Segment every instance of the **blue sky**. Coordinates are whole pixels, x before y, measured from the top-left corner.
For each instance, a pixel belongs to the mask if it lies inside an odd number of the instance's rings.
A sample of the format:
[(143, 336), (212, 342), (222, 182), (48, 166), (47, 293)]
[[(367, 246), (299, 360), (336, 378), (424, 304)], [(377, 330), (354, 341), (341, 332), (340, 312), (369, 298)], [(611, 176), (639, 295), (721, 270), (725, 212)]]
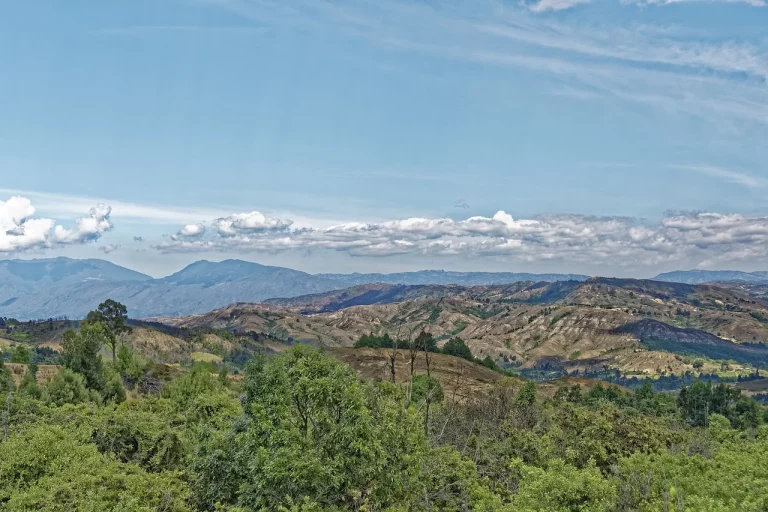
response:
[[(394, 271), (424, 268), (549, 271), (642, 276), (677, 267), (765, 269), (768, 246), (768, 10), (764, 2), (547, 0), (529, 3), (486, 1), (465, 2), (193, 0), (69, 1), (6, 2), (0, 9), (0, 174), (1, 257), (102, 257), (159, 276), (195, 260), (234, 257), (314, 271)], [(109, 213), (87, 213), (99, 202), (111, 207)], [(11, 197), (29, 199), (31, 210)]]

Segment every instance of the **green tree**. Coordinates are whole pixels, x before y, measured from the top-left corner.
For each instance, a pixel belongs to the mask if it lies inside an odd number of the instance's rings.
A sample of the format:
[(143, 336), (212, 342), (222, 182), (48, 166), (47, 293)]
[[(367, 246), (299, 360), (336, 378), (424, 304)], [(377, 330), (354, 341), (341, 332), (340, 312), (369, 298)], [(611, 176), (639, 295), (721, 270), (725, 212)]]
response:
[(133, 351), (127, 345), (123, 344), (118, 348), (117, 355), (117, 360), (114, 365), (116, 370), (120, 373), (129, 388), (132, 389), (141, 378), (147, 365), (146, 361)]
[(19, 343), (14, 346), (12, 350), (10, 356), (11, 363), (30, 364), (32, 361), (32, 355), (30, 350), (25, 346)]
[(243, 383), (245, 420), (228, 436), (206, 448), (196, 460), (198, 499), (209, 507), (216, 502), (258, 510), (275, 510), (308, 500), (324, 511), (336, 508), (379, 509), (402, 501), (409, 492), (417, 491), (418, 455), (425, 445), (417, 419), (410, 411), (402, 409), (402, 390), (387, 382), (374, 389), (360, 382), (350, 368), (307, 346), (298, 346), (266, 362), (259, 358), (248, 365)]
[(433, 335), (422, 330), (417, 337), (415, 341), (416, 347), (420, 350), (432, 352), (437, 352), (438, 350), (435, 339)]
[(42, 397), (42, 389), (37, 382), (37, 366), (33, 364), (29, 364), (20, 384), (17, 391), (19, 395), (26, 396), (30, 398), (41, 399)]
[(85, 385), (84, 379), (82, 375), (74, 372), (68, 368), (65, 367), (60, 369), (56, 375), (46, 386), (50, 402), (60, 406), (67, 403), (74, 404), (86, 402), (90, 399), (90, 395)]
[(0, 393), (11, 391), (15, 388), (13, 379), (10, 372), (6, 366), (5, 367), (4, 361), (0, 359)]
[(530, 380), (525, 382), (525, 383), (521, 388), (516, 397), (516, 402), (518, 406), (525, 407), (529, 407), (535, 404), (536, 400), (536, 396), (537, 390), (535, 381)]
[(446, 342), (442, 349), (443, 354), (451, 355), (462, 358), (470, 361), (474, 361), (474, 356), (469, 348), (461, 338), (455, 337)]
[(411, 402), (419, 408), (428, 400), (432, 403), (438, 403), (443, 401), (444, 397), (444, 393), (441, 385), (438, 380), (433, 377), (422, 374), (413, 377), (411, 396)]
[(229, 381), (228, 374), (226, 366), (223, 364), (219, 367), (217, 379), (219, 383), (223, 388), (227, 388), (229, 385)]
[(377, 336), (372, 333), (368, 334), (363, 334), (354, 345), (355, 348), (389, 348), (393, 347), (394, 343), (391, 337), (386, 333), (382, 336)]
[(126, 392), (120, 374), (113, 370), (112, 370), (111, 375), (106, 379), (103, 391), (103, 398), (105, 402), (120, 403), (126, 400)]
[(103, 323), (85, 323), (78, 332), (67, 330), (63, 335), (61, 359), (64, 366), (84, 376), (86, 387), (99, 391), (103, 388), (103, 363), (99, 352), (104, 343), (108, 340), (108, 332)]
[(127, 323), (127, 310), (126, 306), (111, 299), (109, 299), (99, 305), (97, 309), (88, 313), (86, 320), (89, 323), (102, 323), (106, 327), (107, 333), (107, 338), (106, 343), (111, 349), (113, 364), (116, 360), (116, 352), (119, 334), (120, 335), (131, 330)]

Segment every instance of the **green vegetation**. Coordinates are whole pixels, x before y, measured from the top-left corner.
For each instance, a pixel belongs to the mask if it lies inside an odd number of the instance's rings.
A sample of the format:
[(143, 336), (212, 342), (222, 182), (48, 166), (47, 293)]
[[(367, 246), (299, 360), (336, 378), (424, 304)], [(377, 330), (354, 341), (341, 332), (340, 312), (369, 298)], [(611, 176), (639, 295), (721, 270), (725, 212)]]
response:
[(127, 310), (126, 306), (113, 300), (109, 299), (99, 305), (97, 310), (89, 312), (86, 318), (86, 322), (93, 324), (101, 324), (105, 328), (106, 340), (106, 344), (110, 347), (112, 355), (112, 361), (115, 363), (118, 340), (118, 336), (123, 333), (131, 331), (127, 324)]
[[(64, 335), (61, 359), (64, 365), (49, 382), (37, 382), (35, 364), (30, 364), (18, 388), (0, 362), (0, 433), (0, 508), (4, 511), (255, 511), (545, 511), (762, 511), (768, 509), (768, 411), (735, 389), (696, 380), (676, 395), (656, 392), (648, 381), (631, 394), (616, 386), (562, 387), (547, 399), (537, 383), (504, 378), (486, 393), (462, 387), (458, 393), (446, 392), (435, 374), (415, 375), (406, 383), (360, 381), (355, 371), (313, 347), (298, 345), (272, 357), (256, 356), (248, 362), (242, 380), (229, 380), (225, 369), (201, 362), (186, 370), (156, 364), (119, 345), (113, 362), (104, 362), (99, 351), (109, 344), (109, 330), (103, 322), (85, 322), (80, 330)], [(475, 361), (464, 341), (454, 337), (442, 351)], [(373, 336), (360, 337), (360, 347), (392, 348), (393, 339)], [(421, 332), (411, 344), (419, 350), (437, 350), (432, 336)]]
[[(586, 394), (575, 388), (563, 388), (550, 400), (537, 399), (536, 385), (529, 381), (519, 389), (504, 382), (493, 393), (477, 395), (471, 403), (449, 402), (434, 377), (418, 376), (413, 381), (411, 406), (406, 408), (406, 390), (389, 382), (361, 383), (350, 368), (307, 346), (298, 346), (276, 357), (252, 359), (238, 388), (211, 375), (203, 365), (180, 375), (164, 386), (159, 396), (138, 394), (121, 403), (107, 402), (86, 387), (86, 377), (65, 367), (47, 387), (47, 398), (13, 395), (8, 440), (0, 444), (0, 502), (4, 510), (468, 510), (596, 510), (763, 510), (766, 504), (768, 440), (765, 411), (729, 390), (728, 401), (715, 413), (720, 391), (696, 384), (686, 391), (686, 397), (707, 396), (713, 408), (704, 427), (690, 421), (700, 398), (680, 399), (644, 387), (630, 395), (614, 387), (597, 386)], [(422, 404), (431, 396), (432, 414), (427, 420)]]
[(715, 360), (726, 360), (749, 364), (768, 365), (768, 346), (761, 344), (744, 343), (731, 345), (723, 344), (689, 343), (668, 339), (650, 338), (643, 340), (643, 344), (650, 350), (657, 350), (695, 357), (700, 356)]
[(471, 361), (474, 361), (474, 356), (469, 348), (461, 338), (455, 337), (446, 342), (443, 348), (443, 353)]

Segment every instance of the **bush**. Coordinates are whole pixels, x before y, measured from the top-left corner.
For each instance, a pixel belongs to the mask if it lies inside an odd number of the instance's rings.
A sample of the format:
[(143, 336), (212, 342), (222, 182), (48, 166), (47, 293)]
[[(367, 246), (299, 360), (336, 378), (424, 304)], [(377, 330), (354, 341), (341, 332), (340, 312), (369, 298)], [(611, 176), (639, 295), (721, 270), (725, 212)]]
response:
[(43, 511), (79, 511), (116, 510), (132, 512), (162, 510), (171, 512), (188, 510), (186, 499), (189, 493), (187, 487), (176, 474), (149, 474), (132, 464), (122, 464), (100, 454), (95, 445), (82, 443), (72, 434), (59, 427), (43, 425), (30, 428), (21, 435), (11, 437), (6, 443), (0, 443), (0, 500), (4, 511), (19, 512), (32, 510)]
[(48, 396), (50, 401), (55, 404), (60, 406), (67, 403), (74, 404), (86, 402), (90, 400), (91, 396), (85, 385), (85, 380), (82, 375), (78, 374), (67, 368), (61, 368), (56, 375), (46, 386)]
[(419, 407), (429, 398), (430, 403), (438, 403), (443, 401), (444, 397), (444, 393), (441, 385), (438, 380), (433, 377), (425, 375), (417, 375), (413, 377), (411, 393), (411, 402), (415, 405)]
[(126, 400), (126, 392), (120, 374), (114, 372), (106, 381), (103, 393), (103, 398), (105, 402), (120, 403)]

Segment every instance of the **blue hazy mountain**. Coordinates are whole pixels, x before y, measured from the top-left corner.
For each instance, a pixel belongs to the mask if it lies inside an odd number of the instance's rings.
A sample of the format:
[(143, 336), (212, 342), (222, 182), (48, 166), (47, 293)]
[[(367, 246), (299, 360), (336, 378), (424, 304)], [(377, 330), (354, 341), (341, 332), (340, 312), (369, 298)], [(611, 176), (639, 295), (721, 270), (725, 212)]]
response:
[[(205, 312), (235, 302), (256, 302), (275, 297), (288, 297), (325, 292), (344, 287), (340, 283), (291, 269), (267, 266), (238, 260), (228, 260), (220, 262), (198, 261), (165, 278), (157, 279), (116, 266), (126, 272), (110, 274), (83, 271), (76, 265), (71, 265), (72, 274), (58, 279), (42, 278), (46, 263), (42, 260), (32, 260), (20, 278), (18, 270), (7, 286), (5, 274), (0, 277), (0, 316), (28, 319), (64, 316), (79, 319), (108, 297), (124, 303), (133, 317), (178, 315)], [(56, 271), (57, 278), (64, 271)], [(112, 268), (106, 265), (100, 268)], [(83, 260), (88, 262), (100, 260)]]
[(568, 281), (585, 281), (589, 276), (578, 274), (546, 274), (499, 272), (458, 272), (438, 270), (423, 270), (419, 271), (384, 274), (379, 273), (317, 274), (317, 276), (322, 277), (343, 283), (348, 286), (378, 283), (405, 285), (452, 285), (475, 286), (510, 284), (523, 281), (545, 282)]
[(689, 270), (687, 271), (674, 271), (660, 274), (652, 279), (657, 281), (676, 282), (690, 284), (696, 284), (720, 282), (768, 283), (768, 271), (747, 272), (726, 270)]
[(20, 297), (31, 294), (44, 293), (53, 288), (62, 288), (79, 285), (83, 283), (111, 283), (127, 281), (148, 281), (152, 279), (150, 276), (125, 268), (107, 261), (96, 259), (79, 260), (60, 257), (59, 258), (24, 260), (0, 260), (0, 310), (16, 301)]
[[(510, 284), (523, 281), (543, 282), (584, 281), (588, 276), (577, 274), (544, 274), (501, 272), (458, 272), (435, 270), (395, 273), (311, 274), (287, 268), (263, 265), (234, 259), (218, 262), (198, 261), (169, 276), (157, 279), (103, 260), (95, 259), (81, 260), (66, 258), (0, 261), (0, 316), (28, 319), (58, 317), (80, 318), (107, 298), (125, 303), (132, 317), (163, 316), (203, 313), (236, 302), (260, 302), (274, 298), (290, 298), (339, 290), (357, 286), (378, 283), (394, 285), (450, 285), (469, 286)], [(768, 283), (768, 272), (709, 271), (693, 270), (660, 274), (655, 280), (694, 284), (721, 281)]]

